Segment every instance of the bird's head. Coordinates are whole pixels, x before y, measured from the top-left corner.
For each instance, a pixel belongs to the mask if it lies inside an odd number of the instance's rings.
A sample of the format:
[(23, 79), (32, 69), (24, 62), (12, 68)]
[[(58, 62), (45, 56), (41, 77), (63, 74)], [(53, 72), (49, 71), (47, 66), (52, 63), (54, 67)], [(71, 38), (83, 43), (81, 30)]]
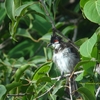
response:
[(50, 44), (47, 46), (50, 46), (51, 45), (54, 49), (58, 49), (60, 47), (60, 43), (62, 39), (62, 38), (56, 35), (52, 35), (54, 36), (51, 36)]

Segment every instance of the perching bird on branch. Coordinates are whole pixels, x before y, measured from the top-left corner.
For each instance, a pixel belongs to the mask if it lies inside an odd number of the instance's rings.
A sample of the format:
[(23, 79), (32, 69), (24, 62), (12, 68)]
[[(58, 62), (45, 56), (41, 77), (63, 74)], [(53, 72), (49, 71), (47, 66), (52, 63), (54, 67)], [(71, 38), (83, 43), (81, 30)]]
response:
[[(61, 72), (61, 76), (63, 76), (63, 74), (67, 73), (71, 74), (73, 71), (76, 64), (80, 61), (80, 57), (77, 49), (72, 45), (71, 45), (70, 41), (68, 42), (64, 42), (61, 37), (55, 34), (54, 33), (52, 37), (51, 35), (51, 38), (49, 46), (51, 45), (54, 49), (53, 54), (53, 61), (56, 65), (60, 71)], [(73, 93), (74, 90), (73, 89), (73, 85), (71, 90)], [(71, 81), (74, 81), (72, 76)], [(72, 82), (71, 82), (72, 84), (74, 83)]]

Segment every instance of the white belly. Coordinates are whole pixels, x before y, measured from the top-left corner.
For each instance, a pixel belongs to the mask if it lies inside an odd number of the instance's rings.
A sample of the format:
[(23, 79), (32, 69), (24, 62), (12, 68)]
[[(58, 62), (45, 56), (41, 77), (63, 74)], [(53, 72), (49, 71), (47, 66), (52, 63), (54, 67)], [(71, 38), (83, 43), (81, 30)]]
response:
[[(72, 72), (75, 65), (78, 61), (78, 59), (74, 57), (76, 56), (72, 53), (70, 53), (69, 54), (68, 49), (66, 53), (64, 49), (63, 51), (59, 51), (58, 53), (54, 53), (53, 56), (53, 60), (56, 65), (62, 74), (63, 72), (66, 73), (71, 73)], [(66, 49), (67, 49), (67, 48), (66, 47)]]

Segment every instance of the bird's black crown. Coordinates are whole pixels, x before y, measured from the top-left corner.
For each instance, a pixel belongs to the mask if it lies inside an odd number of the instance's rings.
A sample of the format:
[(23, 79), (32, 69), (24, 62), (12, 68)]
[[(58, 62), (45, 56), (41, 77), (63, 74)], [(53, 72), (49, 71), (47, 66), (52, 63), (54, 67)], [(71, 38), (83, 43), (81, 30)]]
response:
[(51, 41), (49, 42), (53, 43), (58, 41), (59, 42), (63, 39), (57, 35), (53, 35), (52, 37), (51, 35)]

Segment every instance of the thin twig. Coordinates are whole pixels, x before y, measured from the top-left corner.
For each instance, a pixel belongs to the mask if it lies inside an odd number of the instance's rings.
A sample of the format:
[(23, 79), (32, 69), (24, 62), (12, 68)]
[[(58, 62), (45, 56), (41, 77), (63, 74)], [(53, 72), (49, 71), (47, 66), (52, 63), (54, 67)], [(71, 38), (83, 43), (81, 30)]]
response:
[(96, 95), (96, 99), (100, 91), (100, 85), (99, 88), (98, 87), (95, 97)]
[[(63, 38), (64, 38), (68, 41), (66, 42), (70, 42), (71, 45), (75, 48), (76, 48), (77, 51), (79, 49), (74, 45), (73, 41), (72, 41), (61, 33), (60, 31), (56, 29), (54, 21), (50, 15), (50, 13), (49, 13), (46, 5), (44, 1), (45, 0), (40, 0), (41, 3), (44, 9), (46, 14), (49, 19), (49, 23), (50, 22), (52, 26), (53, 34), (56, 34), (62, 37)], [(77, 22), (79, 20), (78, 18)]]
[(69, 88), (70, 100), (73, 100), (72, 93), (72, 87), (71, 82), (71, 78), (69, 76)]
[(33, 92), (31, 93), (25, 93), (13, 94), (9, 94), (6, 96), (21, 96), (30, 95), (35, 94)]
[(71, 100), (68, 98), (63, 96), (62, 98), (66, 100)]
[(11, 38), (8, 38), (8, 39), (1, 43), (0, 45), (0, 49), (2, 49), (10, 43)]
[(38, 99), (46, 94), (51, 91), (51, 89), (55, 86), (56, 82), (55, 84), (51, 86), (48, 90), (39, 96), (34, 99), (34, 100)]
[(51, 16), (50, 15), (50, 14), (47, 9), (47, 5), (46, 7), (44, 0), (40, 0), (41, 3), (44, 9), (46, 14), (49, 19), (50, 22), (52, 26), (52, 29), (55, 29), (55, 24)]
[[(75, 75), (79, 74), (85, 71), (82, 70), (81, 71), (77, 71), (73, 73)], [(57, 80), (62, 76), (57, 76), (59, 77), (51, 78), (51, 80)], [(71, 75), (71, 74), (65, 74), (63, 77), (65, 78)]]
[(77, 25), (75, 25), (74, 33), (72, 39), (73, 43), (75, 41), (77, 36), (78, 30)]
[(56, 33), (58, 34), (56, 35), (60, 35), (60, 36), (65, 38), (69, 40), (69, 39), (64, 36), (60, 31), (56, 29), (54, 20), (53, 20), (48, 11), (47, 8), (46, 3), (45, 5), (44, 0), (40, 0), (41, 3), (43, 7), (48, 18), (49, 18), (49, 22), (51, 23), (53, 32)]

